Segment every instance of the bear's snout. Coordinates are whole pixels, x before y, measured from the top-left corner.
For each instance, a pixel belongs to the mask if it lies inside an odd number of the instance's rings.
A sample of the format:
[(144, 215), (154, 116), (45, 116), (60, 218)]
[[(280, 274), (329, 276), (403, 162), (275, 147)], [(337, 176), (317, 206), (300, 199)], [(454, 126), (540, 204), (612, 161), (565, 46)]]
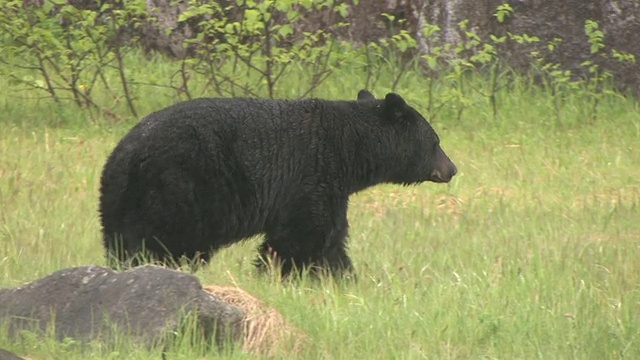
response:
[(438, 170), (437, 169), (433, 171), (431, 175), (429, 180), (433, 182), (442, 183), (448, 183), (457, 172), (457, 170), (455, 166), (453, 166), (450, 172), (444, 174)]
[(457, 168), (440, 147), (438, 145), (435, 158), (435, 165), (434, 170), (430, 173), (429, 181), (440, 183), (448, 183), (457, 173)]

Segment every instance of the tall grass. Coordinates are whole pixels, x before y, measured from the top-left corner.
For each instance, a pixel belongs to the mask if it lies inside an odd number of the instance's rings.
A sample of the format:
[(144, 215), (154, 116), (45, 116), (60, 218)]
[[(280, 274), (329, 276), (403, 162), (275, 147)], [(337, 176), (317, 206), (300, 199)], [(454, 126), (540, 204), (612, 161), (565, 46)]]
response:
[[(466, 96), (468, 107), (460, 118), (454, 100), (443, 105), (431, 121), (460, 172), (449, 185), (425, 184), (415, 187), (379, 186), (352, 196), (350, 207), (350, 251), (361, 281), (351, 284), (316, 283), (284, 284), (255, 277), (251, 263), (257, 242), (253, 239), (226, 249), (214, 257), (212, 265), (197, 273), (203, 283), (236, 284), (266, 301), (312, 338), (307, 349), (294, 357), (313, 359), (458, 359), (481, 358), (520, 359), (575, 359), (640, 358), (640, 126), (640, 109), (636, 101), (614, 94), (603, 96), (596, 121), (589, 116), (586, 95), (576, 92), (566, 97), (559, 117), (550, 94), (534, 87), (523, 77), (498, 95), (499, 116), (495, 118), (485, 98), (471, 90)], [(0, 286), (16, 286), (64, 267), (104, 263), (97, 210), (99, 177), (102, 165), (117, 141), (138, 119), (96, 122), (73, 106), (57, 107), (33, 92), (22, 92), (0, 78), (0, 109), (3, 115), (0, 124)], [(73, 344), (27, 338), (16, 342), (0, 335), (0, 346), (39, 359), (157, 358), (159, 353), (127, 345), (77, 347)], [(366, 75), (348, 66), (316, 90), (315, 96), (334, 99), (354, 98)], [(420, 111), (427, 113), (427, 78), (410, 72), (396, 90)], [(174, 101), (162, 88), (137, 89), (140, 113), (148, 113)], [(170, 75), (173, 65), (157, 59), (146, 62), (140, 58), (132, 66), (138, 76), (161, 77)], [(169, 359), (193, 359), (199, 355), (186, 346), (172, 350)], [(292, 73), (281, 85), (293, 89), (305, 78)], [(388, 90), (383, 76), (373, 91), (380, 97)], [(445, 83), (436, 87), (436, 101), (447, 96)], [(468, 79), (480, 85), (484, 78), (477, 76)], [(247, 357), (237, 353), (227, 357)]]

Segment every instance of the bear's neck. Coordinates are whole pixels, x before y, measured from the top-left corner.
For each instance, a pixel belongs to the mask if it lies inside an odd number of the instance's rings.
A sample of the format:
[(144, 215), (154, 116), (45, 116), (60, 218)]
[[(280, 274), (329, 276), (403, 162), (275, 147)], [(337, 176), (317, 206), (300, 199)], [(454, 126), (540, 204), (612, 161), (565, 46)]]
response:
[(345, 136), (350, 145), (346, 146), (341, 158), (344, 179), (348, 179), (347, 184), (347, 188), (350, 194), (354, 193), (379, 184), (389, 182), (393, 173), (394, 169), (401, 165), (391, 155), (394, 149), (392, 137), (396, 134), (386, 132), (386, 129), (370, 126), (364, 128), (360, 124), (348, 126)]

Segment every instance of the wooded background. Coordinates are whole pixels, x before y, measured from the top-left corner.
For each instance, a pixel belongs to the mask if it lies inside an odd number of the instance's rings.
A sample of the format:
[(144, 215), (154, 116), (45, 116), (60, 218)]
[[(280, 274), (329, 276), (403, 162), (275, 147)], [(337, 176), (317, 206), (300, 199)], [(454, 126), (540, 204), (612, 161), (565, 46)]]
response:
[[(591, 56), (589, 42), (584, 30), (585, 20), (593, 20), (598, 22), (603, 33), (606, 48), (631, 54), (640, 60), (640, 1), (633, 0), (461, 0), (360, 0), (357, 5), (350, 1), (345, 2), (349, 5), (348, 26), (336, 30), (338, 38), (347, 39), (356, 43), (363, 43), (386, 37), (402, 29), (409, 31), (418, 41), (421, 52), (428, 52), (429, 42), (424, 38), (421, 28), (426, 22), (441, 27), (441, 41), (454, 44), (462, 39), (461, 31), (457, 24), (464, 20), (469, 20), (468, 27), (483, 37), (492, 34), (500, 35), (509, 32), (516, 34), (526, 34), (539, 37), (541, 42), (527, 46), (513, 46), (507, 49), (505, 59), (513, 68), (524, 69), (530, 65), (529, 52), (536, 50), (541, 51), (547, 61), (558, 63), (577, 74), (584, 72), (585, 68), (579, 65), (590, 58), (615, 75), (616, 83), (620, 88), (640, 94), (640, 66), (637, 62), (623, 64), (611, 58)], [(175, 7), (172, 0), (147, 0), (149, 10), (159, 18), (156, 29), (145, 27), (147, 45), (155, 49), (178, 56), (183, 55), (182, 40), (194, 33), (193, 29), (178, 28), (178, 14), (187, 6), (185, 1)], [(310, 14), (304, 24), (308, 29), (327, 28), (338, 19), (329, 10)], [(494, 15), (497, 6), (508, 3), (515, 12), (501, 24)], [(556, 38), (563, 39), (554, 52), (548, 51), (546, 44)], [(179, 30), (168, 36), (163, 30), (168, 28)], [(383, 13), (395, 16), (395, 20), (391, 23)], [(220, 2), (234, 3), (227, 0)]]

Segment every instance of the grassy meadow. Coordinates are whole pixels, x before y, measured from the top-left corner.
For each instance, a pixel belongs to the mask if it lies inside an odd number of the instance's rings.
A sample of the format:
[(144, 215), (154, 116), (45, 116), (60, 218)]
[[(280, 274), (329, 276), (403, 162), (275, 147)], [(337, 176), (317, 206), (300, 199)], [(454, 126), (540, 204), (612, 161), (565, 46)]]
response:
[[(273, 306), (308, 335), (311, 341), (301, 353), (281, 355), (282, 359), (640, 359), (640, 104), (617, 94), (604, 95), (598, 105), (597, 119), (591, 119), (588, 98), (578, 92), (565, 98), (560, 113), (555, 110), (553, 97), (519, 78), (510, 89), (498, 93), (498, 116), (493, 116), (489, 102), (477, 92), (468, 92), (465, 110), (459, 118), (455, 102), (446, 103), (431, 121), (459, 172), (449, 185), (427, 183), (413, 187), (381, 185), (352, 196), (350, 207), (350, 252), (361, 281), (342, 285), (328, 282), (279, 283), (255, 276), (251, 265), (258, 242), (253, 239), (219, 252), (210, 265), (196, 274), (204, 284), (237, 285)], [(100, 171), (113, 146), (138, 120), (131, 117), (116, 123), (107, 119), (97, 123), (73, 105), (57, 106), (37, 92), (23, 90), (0, 77), (0, 229), (0, 287), (17, 286), (65, 267), (104, 263), (97, 209)], [(27, 337), (19, 342), (0, 337), (0, 347), (37, 359), (158, 359), (160, 352), (129, 346), (97, 344), (87, 347)], [(319, 87), (313, 96), (332, 99), (354, 99), (365, 75), (346, 67)], [(428, 79), (411, 72), (399, 84), (398, 93), (427, 116)], [(144, 114), (174, 102), (161, 89), (137, 90), (140, 113)], [(133, 72), (170, 73), (169, 65), (140, 62)], [(187, 346), (169, 352), (167, 359), (203, 358)], [(389, 90), (384, 75), (372, 91), (380, 98)], [(295, 90), (300, 77), (284, 78), (281, 87)], [(256, 358), (235, 352), (226, 358)], [(434, 97), (444, 96), (444, 90), (435, 87)]]

